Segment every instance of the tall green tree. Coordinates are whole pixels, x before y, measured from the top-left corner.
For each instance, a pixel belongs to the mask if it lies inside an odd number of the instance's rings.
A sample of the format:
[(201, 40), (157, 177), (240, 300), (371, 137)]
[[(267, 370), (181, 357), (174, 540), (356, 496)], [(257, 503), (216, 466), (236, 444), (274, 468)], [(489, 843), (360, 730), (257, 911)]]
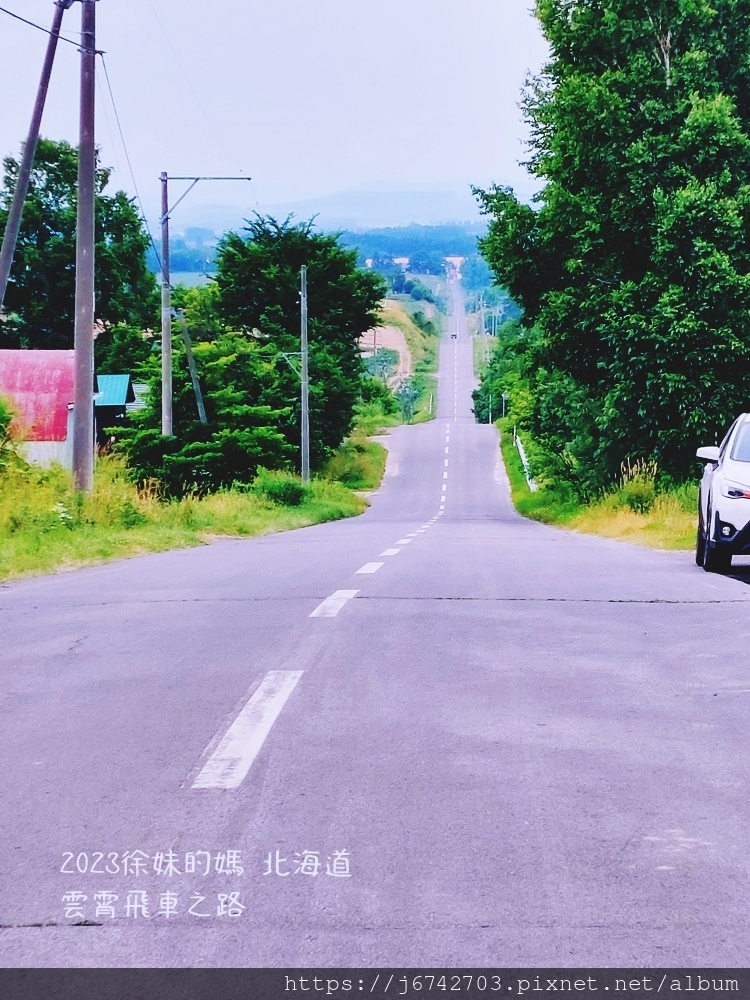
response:
[(520, 203), (508, 187), (476, 192), (492, 222), (481, 247), (498, 278), (525, 310), (525, 323), (539, 327), (543, 339), (527, 358), (535, 372), (536, 407), (528, 423), (556, 448), (568, 449), (570, 461), (589, 464), (603, 482), (626, 456), (654, 455), (664, 470), (682, 476), (692, 471), (695, 444), (711, 440), (747, 403), (750, 356), (750, 4), (738, 0), (537, 0), (536, 13), (550, 46), (550, 62), (526, 90), (525, 111), (532, 131), (530, 168), (545, 184), (534, 208)]
[(161, 383), (160, 358), (152, 356), (142, 371), (151, 368), (146, 409), (133, 419), (129, 426), (117, 431), (118, 448), (126, 454), (131, 472), (137, 481), (157, 479), (166, 495), (178, 496), (191, 491), (202, 493), (253, 480), (260, 467), (275, 469), (292, 467), (299, 450), (287, 441), (280, 429), (288, 419), (288, 410), (269, 403), (268, 385), (273, 383), (273, 362), (263, 354), (255, 340), (242, 334), (223, 333), (213, 341), (195, 344), (194, 353), (208, 421), (206, 425), (200, 423), (182, 344), (175, 340), (173, 380), (174, 436), (164, 437), (161, 433)]
[(220, 243), (217, 261), (218, 310), (228, 328), (252, 334), (269, 358), (276, 358), (272, 374), (261, 391), (258, 402), (270, 406), (291, 406), (289, 418), (279, 426), (291, 444), (300, 441), (299, 378), (293, 367), (299, 363), (300, 337), (300, 268), (305, 264), (308, 270), (311, 461), (315, 464), (321, 462), (331, 450), (339, 445), (349, 430), (360, 391), (363, 370), (358, 343), (360, 335), (378, 322), (378, 306), (385, 293), (385, 283), (380, 275), (356, 267), (357, 252), (342, 247), (337, 236), (316, 232), (312, 221), (296, 224), (258, 215), (247, 223), (245, 234), (228, 233)]
[[(9, 318), (0, 324), (0, 345), (5, 347), (70, 348), (73, 342), (75, 287), (75, 247), (78, 152), (71, 144), (41, 139), (38, 145), (5, 305)], [(154, 324), (159, 313), (155, 278), (145, 265), (149, 239), (131, 199), (122, 190), (110, 196), (104, 193), (110, 178), (109, 170), (99, 167), (96, 178), (96, 320), (102, 325), (126, 324), (143, 330)], [(18, 172), (18, 162), (10, 156), (4, 160), (4, 179), (0, 197), (0, 231), (4, 230)]]

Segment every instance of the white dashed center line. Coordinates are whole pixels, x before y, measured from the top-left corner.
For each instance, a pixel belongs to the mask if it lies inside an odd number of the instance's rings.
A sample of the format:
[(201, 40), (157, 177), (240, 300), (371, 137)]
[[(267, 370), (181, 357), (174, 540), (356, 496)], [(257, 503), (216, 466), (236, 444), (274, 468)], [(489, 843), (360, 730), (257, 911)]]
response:
[(193, 789), (235, 789), (242, 783), (276, 720), (302, 675), (302, 671), (271, 671), (264, 677), (259, 686), (241, 710), (193, 782)]
[(397, 554), (401, 551), (399, 548), (388, 548), (380, 553), (380, 556), (393, 556)]
[(309, 617), (335, 617), (348, 601), (355, 597), (359, 592), (359, 590), (337, 590), (316, 607)]
[(403, 545), (410, 544), (412, 540), (411, 538), (404, 538), (397, 540), (396, 544), (399, 545)]
[(378, 571), (385, 563), (379, 562), (370, 562), (365, 564), (356, 571), (357, 574), (372, 574)]

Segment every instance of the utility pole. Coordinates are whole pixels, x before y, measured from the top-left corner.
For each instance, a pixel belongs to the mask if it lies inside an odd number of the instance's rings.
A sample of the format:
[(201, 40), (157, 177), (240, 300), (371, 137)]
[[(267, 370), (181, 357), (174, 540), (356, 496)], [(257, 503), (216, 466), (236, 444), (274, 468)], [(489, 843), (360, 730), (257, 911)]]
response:
[[(164, 171), (160, 174), (161, 186), (161, 253), (162, 275), (161, 310), (162, 386), (162, 436), (173, 436), (172, 339), (172, 322), (169, 229), (170, 215), (201, 180), (218, 181), (251, 181), (251, 177), (237, 176), (225, 177), (211, 176), (171, 177)], [(170, 208), (168, 184), (170, 179), (180, 181), (192, 181), (190, 185)], [(189, 351), (188, 361), (195, 388), (197, 384), (197, 373), (194, 378), (194, 365)], [(198, 399), (200, 392), (199, 388), (195, 390), (200, 414), (202, 409), (202, 400)], [(204, 409), (200, 421), (206, 423)], [(185, 340), (187, 348), (190, 342)]]
[(57, 0), (45, 58), (28, 134), (23, 147), (23, 152), (0, 252), (0, 310), (2, 310), (19, 233), (24, 205), (28, 191), (30, 177), (37, 145), (45, 103), (64, 13), (75, 0)]
[(73, 470), (76, 489), (89, 492), (93, 486), (94, 434), (93, 382), (94, 376), (94, 310), (95, 184), (96, 155), (95, 148), (95, 124), (96, 0), (82, 0), (80, 100), (80, 134), (79, 145), (74, 348), (75, 352), (73, 447)]
[(308, 305), (307, 282), (307, 266), (303, 265), (301, 269), (301, 477), (304, 484), (308, 484), (310, 480), (310, 458), (309, 403), (308, 341)]
[(173, 391), (172, 385), (171, 302), (169, 232), (169, 213), (168, 176), (167, 172), (162, 172), (160, 177), (161, 183), (161, 251), (162, 273), (161, 309), (162, 393), (162, 435), (171, 436), (173, 432), (172, 405)]

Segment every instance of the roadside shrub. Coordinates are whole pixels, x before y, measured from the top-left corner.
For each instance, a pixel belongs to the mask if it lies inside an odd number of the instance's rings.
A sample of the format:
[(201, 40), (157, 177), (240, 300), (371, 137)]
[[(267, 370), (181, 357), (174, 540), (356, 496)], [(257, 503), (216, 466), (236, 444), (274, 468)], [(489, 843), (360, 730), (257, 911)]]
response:
[(387, 415), (399, 411), (398, 402), (394, 394), (388, 386), (381, 380), (374, 378), (363, 379), (361, 390), (361, 399), (363, 403), (368, 403), (377, 402), (380, 406), (382, 412)]
[(258, 475), (252, 485), (253, 491), (264, 496), (273, 503), (285, 506), (298, 507), (308, 499), (310, 491), (301, 481), (299, 477), (287, 472), (262, 470)]
[(657, 496), (656, 480), (658, 469), (656, 462), (652, 460), (638, 460), (632, 464), (628, 458), (621, 466), (621, 475), (620, 486), (617, 492), (618, 504), (623, 507), (628, 507), (636, 513), (645, 514), (652, 510)]

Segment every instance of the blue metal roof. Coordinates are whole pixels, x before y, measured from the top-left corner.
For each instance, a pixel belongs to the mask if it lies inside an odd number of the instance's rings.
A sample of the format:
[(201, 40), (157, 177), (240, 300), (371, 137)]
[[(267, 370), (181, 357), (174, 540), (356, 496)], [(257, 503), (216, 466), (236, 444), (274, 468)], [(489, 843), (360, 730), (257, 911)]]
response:
[(128, 403), (134, 402), (135, 398), (130, 375), (125, 374), (121, 375), (97, 375), (98, 395), (95, 401), (97, 407), (123, 407)]

